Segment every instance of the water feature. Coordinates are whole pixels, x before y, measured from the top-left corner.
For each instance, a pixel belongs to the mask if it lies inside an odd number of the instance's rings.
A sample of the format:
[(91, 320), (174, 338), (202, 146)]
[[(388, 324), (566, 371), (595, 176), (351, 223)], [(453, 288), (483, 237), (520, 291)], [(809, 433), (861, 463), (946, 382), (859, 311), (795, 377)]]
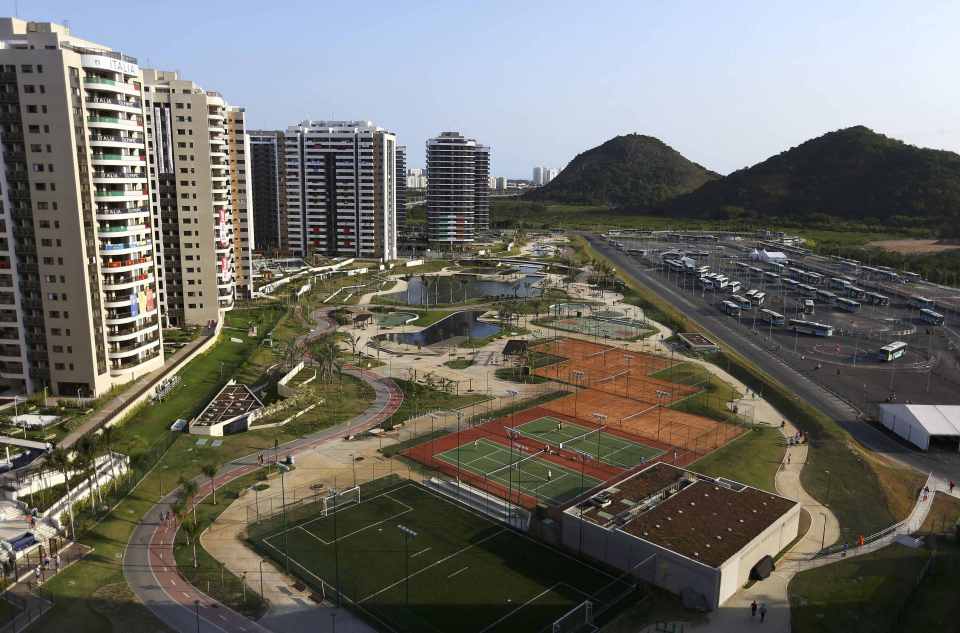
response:
[(388, 295), (389, 299), (410, 305), (428, 305), (461, 303), (474, 299), (512, 299), (536, 297), (542, 294), (542, 288), (537, 284), (543, 279), (543, 275), (524, 271), (524, 275), (518, 279), (486, 280), (470, 275), (421, 276), (411, 276), (406, 290)]
[(377, 340), (421, 347), (429, 346), (455, 338), (472, 339), (479, 339), (488, 337), (498, 333), (501, 329), (498, 325), (479, 321), (479, 317), (485, 311), (475, 310), (456, 312), (418, 332), (381, 334), (373, 337)]

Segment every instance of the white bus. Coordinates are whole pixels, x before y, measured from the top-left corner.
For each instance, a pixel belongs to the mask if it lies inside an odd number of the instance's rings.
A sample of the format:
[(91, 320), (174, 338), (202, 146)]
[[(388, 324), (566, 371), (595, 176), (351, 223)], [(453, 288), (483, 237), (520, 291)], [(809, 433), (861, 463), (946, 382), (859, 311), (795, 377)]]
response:
[(712, 291), (715, 287), (714, 280), (709, 277), (700, 277), (698, 280), (699, 284), (706, 290)]
[(755, 305), (759, 306), (763, 305), (764, 301), (765, 301), (766, 293), (762, 292), (757, 292), (754, 296), (753, 300), (754, 300)]
[(920, 317), (922, 321), (937, 326), (941, 326), (945, 324), (945, 319), (944, 315), (929, 309), (920, 309)]
[(860, 311), (861, 307), (861, 303), (858, 302), (851, 299), (841, 297), (836, 300), (836, 306), (840, 309), (849, 312), (854, 313)]
[(727, 289), (732, 293), (738, 293), (741, 288), (741, 283), (738, 281), (730, 281)]
[(833, 336), (835, 328), (831, 325), (796, 319), (791, 319), (789, 322), (790, 329), (796, 332), (818, 336), (829, 337)]
[(755, 296), (759, 291), (756, 289), (749, 289), (745, 294), (746, 298), (753, 300)]
[(716, 279), (716, 285), (718, 289), (724, 289), (729, 285), (729, 281), (727, 277), (720, 274)]
[(873, 305), (882, 306), (888, 306), (890, 302), (889, 298), (886, 296), (878, 293), (872, 292), (867, 292), (865, 298), (867, 302)]
[(810, 297), (814, 297), (818, 289), (813, 286), (806, 284), (798, 284), (799, 291), (802, 296)]
[(918, 308), (922, 310), (931, 310), (936, 307), (936, 301), (920, 296), (915, 296), (910, 298), (909, 303), (910, 307), (914, 308)]
[(724, 301), (721, 305), (721, 309), (727, 314), (731, 316), (740, 316), (740, 307), (735, 303), (731, 301)]
[(881, 347), (878, 353), (879, 359), (884, 362), (890, 362), (903, 356), (907, 347), (907, 343), (901, 341), (897, 341)]
[(730, 301), (734, 302), (740, 309), (744, 310), (748, 310), (752, 308), (752, 305), (750, 300), (740, 295), (733, 295), (730, 297)]
[(867, 291), (861, 288), (854, 286), (849, 286), (847, 289), (847, 293), (850, 298), (858, 300), (862, 300), (866, 298)]
[(844, 290), (852, 285), (850, 281), (840, 278), (830, 278), (830, 287), (834, 289)]
[(762, 320), (775, 326), (781, 326), (785, 325), (785, 317), (782, 315), (772, 310), (766, 309), (760, 309), (760, 315)]
[(768, 283), (777, 283), (780, 277), (777, 273), (771, 272), (764, 272), (763, 277), (764, 281)]
[(813, 299), (804, 299), (802, 306), (802, 312), (805, 314), (814, 314), (815, 310), (815, 305)]
[(833, 303), (837, 299), (837, 295), (831, 291), (825, 290), (817, 290), (816, 294), (816, 298), (821, 301), (829, 305)]

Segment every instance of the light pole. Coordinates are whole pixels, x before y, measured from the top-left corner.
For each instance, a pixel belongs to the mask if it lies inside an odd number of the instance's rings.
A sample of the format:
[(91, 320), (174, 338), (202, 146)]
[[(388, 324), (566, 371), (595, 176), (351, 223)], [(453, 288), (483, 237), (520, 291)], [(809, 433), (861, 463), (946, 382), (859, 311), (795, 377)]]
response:
[(260, 585), (260, 592), (261, 598), (265, 600), (264, 592), (263, 575), (263, 566), (264, 560), (260, 559), (259, 563)]
[(195, 607), (196, 623), (196, 627), (197, 633), (200, 633), (200, 625), (199, 604), (200, 604), (199, 600), (194, 600)]
[(399, 523), (397, 526), (403, 536), (404, 540), (405, 577), (405, 600), (407, 605), (409, 605), (409, 582), (410, 578), (409, 567), (409, 541), (413, 538), (417, 537), (418, 533), (411, 529)]
[(284, 475), (289, 467), (285, 464), (283, 464), (278, 461), (277, 466), (280, 472), (282, 497), (281, 500), (284, 528), (284, 556), (286, 573), (289, 574), (288, 536), (288, 532), (287, 517), (285, 499), (285, 490)]

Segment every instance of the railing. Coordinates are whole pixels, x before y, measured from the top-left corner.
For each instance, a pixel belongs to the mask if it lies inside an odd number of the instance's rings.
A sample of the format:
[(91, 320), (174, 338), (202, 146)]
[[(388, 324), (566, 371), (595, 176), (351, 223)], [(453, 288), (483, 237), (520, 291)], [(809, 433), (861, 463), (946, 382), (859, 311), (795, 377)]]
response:
[(88, 140), (95, 141), (100, 141), (124, 143), (128, 144), (143, 145), (145, 141), (143, 139), (139, 139), (124, 137), (117, 137), (108, 135), (96, 134), (91, 134)]

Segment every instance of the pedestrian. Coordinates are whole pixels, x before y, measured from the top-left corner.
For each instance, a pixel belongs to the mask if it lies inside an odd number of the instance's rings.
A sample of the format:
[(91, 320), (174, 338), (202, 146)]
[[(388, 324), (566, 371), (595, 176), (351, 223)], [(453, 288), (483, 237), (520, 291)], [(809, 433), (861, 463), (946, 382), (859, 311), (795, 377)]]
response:
[(952, 494), (955, 484), (953, 480), (950, 480), (949, 483), (949, 490), (950, 494)]
[(42, 584), (43, 580), (42, 569), (40, 564), (37, 564), (35, 571), (37, 582), (38, 584)]
[(844, 542), (842, 547), (841, 558), (845, 558), (847, 553), (848, 547), (848, 543)]
[(760, 615), (760, 621), (762, 624), (765, 620), (765, 619), (767, 612), (767, 607), (766, 603), (762, 603), (759, 609)]
[(779, 428), (784, 429), (785, 427), (785, 420), (782, 420), (781, 423), (781, 427)]
[(61, 567), (61, 554), (57, 553), (54, 560), (55, 560), (55, 569), (58, 573)]
[(758, 607), (758, 605), (756, 601), (752, 601), (750, 606), (751, 610), (751, 617), (755, 617), (757, 613)]
[(787, 457), (787, 464), (789, 465), (791, 462), (791, 456), (788, 452)]
[(552, 471), (548, 469), (547, 475), (548, 481), (552, 480)]

